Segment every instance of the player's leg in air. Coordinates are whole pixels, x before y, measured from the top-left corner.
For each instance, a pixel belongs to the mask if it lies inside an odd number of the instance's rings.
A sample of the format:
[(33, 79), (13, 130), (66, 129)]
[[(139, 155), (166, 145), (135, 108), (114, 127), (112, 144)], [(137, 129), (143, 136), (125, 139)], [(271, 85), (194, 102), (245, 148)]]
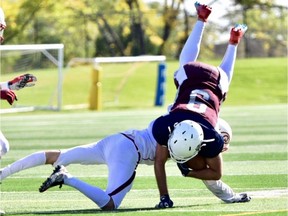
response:
[(213, 9), (207, 6), (208, 5), (203, 5), (197, 2), (194, 5), (196, 9), (197, 13), (197, 20), (193, 28), (182, 49), (179, 58), (179, 68), (174, 74), (174, 82), (177, 89), (179, 85), (179, 80), (183, 79), (180, 77), (185, 77), (185, 72), (183, 68), (183, 65), (187, 64), (187, 63), (196, 61), (200, 51), (200, 47), (204, 30), (206, 25), (207, 20), (212, 10)]
[(235, 62), (236, 61), (237, 51), (238, 44), (240, 43), (241, 39), (244, 35), (248, 28), (245, 24), (237, 24), (231, 29), (230, 34), (230, 36), (229, 43), (226, 50), (225, 54), (219, 67), (227, 76), (229, 85), (231, 83), (233, 75)]
[(197, 2), (194, 4), (197, 11), (197, 15), (198, 17), (196, 22), (190, 34), (181, 51), (179, 59), (180, 65), (181, 66), (189, 62), (197, 61), (196, 60), (199, 54), (203, 33), (209, 16), (212, 10), (209, 6), (201, 4)]

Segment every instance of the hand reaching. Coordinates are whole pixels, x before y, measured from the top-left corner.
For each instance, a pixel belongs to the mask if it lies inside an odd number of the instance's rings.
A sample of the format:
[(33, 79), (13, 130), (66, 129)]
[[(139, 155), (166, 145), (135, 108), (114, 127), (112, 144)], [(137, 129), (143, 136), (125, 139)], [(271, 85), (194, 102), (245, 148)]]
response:
[(8, 82), (8, 85), (11, 90), (17, 90), (21, 89), (25, 87), (30, 87), (34, 86), (37, 79), (34, 75), (30, 74), (25, 74), (20, 76), (19, 76)]

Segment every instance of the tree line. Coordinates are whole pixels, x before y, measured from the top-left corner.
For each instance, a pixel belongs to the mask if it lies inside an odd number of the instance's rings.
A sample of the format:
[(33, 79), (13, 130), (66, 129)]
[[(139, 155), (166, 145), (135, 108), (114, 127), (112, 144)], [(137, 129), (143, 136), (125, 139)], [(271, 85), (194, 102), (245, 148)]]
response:
[[(146, 55), (165, 55), (170, 59), (178, 58), (180, 51), (197, 19), (193, 4), (185, 9), (184, 0), (166, 0), (160, 1), (130, 0), (67, 0), (63, 1), (47, 0), (6, 0), (1, 4), (6, 16), (7, 30), (5, 30), (5, 44), (40, 44), (63, 43), (65, 47), (65, 61), (75, 57), (123, 56)], [(217, 58), (217, 45), (214, 41), (220, 41), (222, 32), (228, 32), (232, 25), (238, 22), (248, 24), (249, 30), (245, 36), (240, 56), (249, 57), (265, 56), (269, 57), (286, 56), (287, 48), (287, 7), (277, 6), (273, 0), (230, 0), (235, 6), (233, 11), (226, 11), (222, 18), (230, 21), (224, 26), (210, 19), (211, 25), (207, 25), (203, 39), (201, 55), (202, 58)], [(217, 0), (211, 2), (211, 7)]]

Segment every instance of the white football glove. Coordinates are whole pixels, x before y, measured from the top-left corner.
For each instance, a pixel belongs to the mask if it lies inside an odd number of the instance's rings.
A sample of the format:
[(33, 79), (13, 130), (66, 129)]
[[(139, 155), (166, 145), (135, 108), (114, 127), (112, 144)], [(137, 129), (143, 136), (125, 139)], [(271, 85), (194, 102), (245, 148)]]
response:
[(8, 85), (9, 89), (13, 90), (17, 90), (21, 89), (25, 87), (30, 87), (34, 86), (37, 79), (34, 75), (30, 74), (26, 74), (19, 76), (8, 82)]

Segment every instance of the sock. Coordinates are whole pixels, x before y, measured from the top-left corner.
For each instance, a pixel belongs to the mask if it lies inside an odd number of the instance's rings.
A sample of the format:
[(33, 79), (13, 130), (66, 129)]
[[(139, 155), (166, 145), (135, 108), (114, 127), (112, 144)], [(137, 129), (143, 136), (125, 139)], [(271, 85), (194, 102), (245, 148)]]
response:
[(179, 57), (180, 65), (181, 66), (192, 61), (196, 61), (197, 58), (199, 54), (201, 41), (202, 39), (203, 32), (205, 27), (205, 23), (203, 21), (199, 21), (199, 19), (195, 24), (192, 31), (189, 36), (180, 54), (180, 59)]
[(40, 151), (42, 152), (37, 152), (30, 155), (19, 160), (18, 160), (10, 165), (1, 169), (0, 176), (0, 180), (2, 180), (13, 174), (26, 169), (42, 165), (44, 165), (46, 161), (46, 156), (44, 151)]
[(68, 177), (64, 179), (64, 184), (67, 185), (68, 185), (76, 189), (82, 193), (87, 197), (93, 201), (95, 203), (101, 208), (105, 206), (110, 200), (110, 197), (106, 192), (101, 189), (90, 185), (68, 174), (67, 176)]
[(221, 63), (220, 67), (227, 75), (229, 83), (231, 82), (233, 74), (234, 68), (237, 52), (237, 46), (229, 44), (226, 50), (225, 54)]
[(214, 181), (216, 180), (203, 180), (203, 182), (206, 186), (215, 196), (224, 201), (227, 202), (233, 198), (235, 194), (233, 190), (226, 184), (220, 180)]

